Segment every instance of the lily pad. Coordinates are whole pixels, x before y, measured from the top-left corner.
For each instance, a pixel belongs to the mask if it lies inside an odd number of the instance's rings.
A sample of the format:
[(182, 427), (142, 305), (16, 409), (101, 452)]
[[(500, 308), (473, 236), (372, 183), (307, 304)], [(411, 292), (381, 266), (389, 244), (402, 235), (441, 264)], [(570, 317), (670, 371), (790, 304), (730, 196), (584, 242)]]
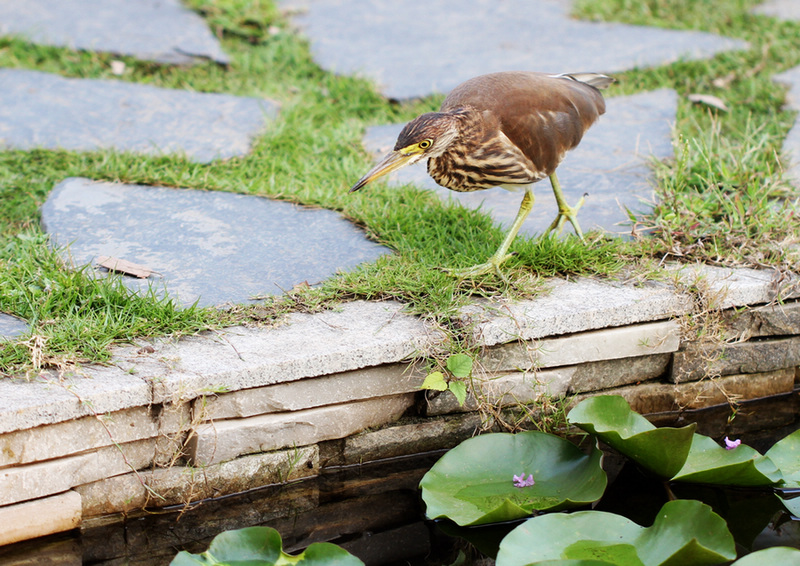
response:
[(250, 527), (236, 530), (226, 531), (214, 537), (206, 552), (199, 554), (193, 554), (183, 551), (177, 554), (169, 566), (364, 566), (362, 561), (335, 544), (327, 543), (313, 543), (302, 553), (295, 556), (284, 553), (282, 549), (282, 541), (278, 532), (274, 529), (266, 527)]
[(762, 566), (766, 565), (773, 566), (795, 566), (800, 563), (800, 550), (788, 547), (773, 547), (752, 553), (734, 562), (731, 566)]
[[(447, 518), (462, 526), (484, 524), (528, 517), (533, 511), (552, 511), (570, 508), (593, 502), (601, 497), (607, 484), (606, 474), (600, 467), (601, 451), (594, 447), (588, 456), (571, 443), (557, 436), (535, 431), (516, 434), (496, 433), (483, 435), (466, 440), (443, 456), (425, 475), (419, 483), (429, 518)], [(533, 486), (515, 487), (514, 476), (533, 479)]]
[(800, 496), (797, 492), (800, 487), (800, 429), (776, 443), (765, 455), (780, 469), (783, 481), (781, 487), (795, 492), (792, 497), (777, 497), (792, 515), (800, 518)]
[(708, 437), (695, 433), (690, 452), (683, 467), (672, 479), (675, 481), (734, 486), (766, 486), (773, 485), (781, 479), (781, 473), (771, 459), (761, 455), (754, 449), (743, 444), (731, 450), (727, 450)]
[(651, 528), (644, 528), (624, 517), (606, 512), (588, 511), (565, 514), (547, 514), (530, 519), (512, 531), (501, 543), (496, 562), (496, 566), (520, 566), (558, 560), (591, 560), (622, 566), (698, 566), (724, 563), (736, 558), (734, 541), (723, 520), (706, 505), (694, 500), (676, 500), (664, 504)]
[(568, 415), (568, 421), (593, 435), (637, 463), (641, 467), (664, 479), (672, 478), (683, 466), (689, 453), (696, 424), (694, 423), (682, 428), (656, 427), (643, 417), (631, 409), (629, 404), (623, 397), (616, 395), (606, 395), (588, 398), (577, 405)]

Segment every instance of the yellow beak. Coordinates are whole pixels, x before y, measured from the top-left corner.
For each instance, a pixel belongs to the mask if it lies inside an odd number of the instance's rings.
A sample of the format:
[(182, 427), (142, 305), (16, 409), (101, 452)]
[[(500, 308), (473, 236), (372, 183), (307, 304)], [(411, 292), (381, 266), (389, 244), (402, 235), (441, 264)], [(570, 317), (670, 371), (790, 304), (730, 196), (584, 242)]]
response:
[(353, 192), (359, 190), (367, 184), (382, 176), (386, 175), (409, 164), (409, 161), (416, 155), (413, 153), (404, 154), (396, 150), (387, 155), (376, 165), (368, 172), (351, 188), (349, 192)]

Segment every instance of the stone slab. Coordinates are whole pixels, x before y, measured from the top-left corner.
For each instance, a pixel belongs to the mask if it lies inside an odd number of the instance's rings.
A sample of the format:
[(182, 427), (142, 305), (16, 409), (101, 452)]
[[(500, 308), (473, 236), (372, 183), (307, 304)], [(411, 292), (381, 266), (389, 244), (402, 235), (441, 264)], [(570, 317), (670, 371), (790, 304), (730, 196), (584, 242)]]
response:
[(673, 352), (678, 351), (680, 344), (680, 325), (675, 320), (643, 324), (639, 324), (575, 334), (559, 338), (549, 338), (527, 342), (513, 342), (489, 349), (480, 360), (482, 370), (489, 374), (510, 371), (530, 371), (535, 369), (577, 365), (592, 362)]
[[(800, 187), (800, 119), (792, 127), (786, 137), (783, 144), (783, 152), (788, 161), (784, 163), (785, 175), (795, 187)], [(800, 65), (773, 76), (773, 80), (787, 86), (788, 90), (786, 101), (786, 108), (793, 111), (800, 111)]]
[(668, 319), (691, 311), (692, 305), (688, 297), (680, 295), (667, 285), (655, 283), (637, 287), (600, 279), (582, 278), (575, 280), (552, 279), (548, 281), (548, 291), (534, 299), (511, 302), (495, 299), (488, 299), (477, 301), (461, 310), (460, 317), (465, 327), (473, 329), (473, 339), (488, 347), (519, 340), (525, 341), (611, 327)]
[(72, 490), (61, 494), (46, 498), (13, 505), (0, 507), (0, 546), (75, 529), (80, 526), (82, 514), (81, 507), (81, 496)]
[(758, 306), (734, 312), (728, 311), (723, 311), (724, 334), (726, 339), (744, 341), (754, 337), (783, 336), (800, 335), (800, 302), (795, 301), (776, 304)]
[[(711, 406), (762, 398), (792, 391), (794, 382), (794, 372), (791, 368), (752, 374), (741, 374), (687, 383), (676, 384), (655, 382), (623, 387), (609, 391), (606, 393), (620, 395), (629, 402), (633, 410), (642, 414), (664, 413), (674, 411), (698, 409)], [(576, 404), (590, 395), (576, 396), (572, 403)]]
[(18, 35), (34, 43), (84, 50), (110, 52), (165, 63), (182, 64), (195, 62), (202, 59), (210, 59), (220, 63), (228, 63), (229, 59), (200, 16), (182, 5), (179, 0), (138, 0), (134, 2), (122, 0), (0, 0), (0, 35)]
[(435, 327), (415, 317), (402, 313), (403, 305), (396, 302), (357, 302), (342, 304), (338, 309), (314, 314), (295, 313), (287, 316), (283, 325), (270, 329), (237, 327), (202, 335), (154, 342), (154, 354), (140, 355), (136, 346), (116, 349), (116, 362), (122, 369), (135, 371), (137, 376), (153, 381), (155, 402), (175, 399), (184, 400), (221, 390), (233, 391), (337, 373), (402, 361), (418, 354), (423, 355), (445, 338)]
[(0, 467), (23, 464), (57, 458), (115, 444), (121, 444), (144, 439), (170, 435), (188, 429), (190, 418), (188, 404), (164, 409), (160, 406), (136, 407), (98, 416), (85, 417), (54, 424), (10, 432), (0, 436)]
[(414, 403), (414, 393), (373, 399), (292, 412), (263, 415), (243, 419), (227, 420), (198, 427), (187, 445), (188, 453), (195, 465), (204, 466), (233, 459), (241, 455), (274, 450), (294, 446), (301, 446), (348, 436), (370, 427), (386, 424), (399, 418)]
[(788, 369), (794, 372), (794, 368), (800, 365), (800, 336), (795, 336), (790, 338), (759, 340), (708, 347), (687, 343), (684, 348), (674, 354), (671, 375), (672, 381), (676, 383), (699, 380), (705, 377), (721, 376), (744, 373), (749, 374)]
[(470, 438), (479, 432), (483, 423), (480, 414), (466, 414), (453, 417), (433, 419), (425, 422), (386, 427), (380, 430), (361, 433), (345, 439), (340, 460), (331, 463), (340, 465), (356, 465), (366, 462), (452, 448), (464, 440)]
[(261, 197), (223, 192), (167, 188), (93, 181), (81, 178), (70, 178), (58, 184), (42, 207), (42, 224), (57, 245), (70, 247), (65, 251), (76, 265), (93, 264), (99, 256), (109, 256), (146, 266), (158, 274), (147, 279), (125, 276), (121, 278), (130, 289), (145, 293), (150, 286), (162, 295), (164, 289), (186, 306), (197, 301), (200, 306), (211, 306), (229, 302), (248, 303), (256, 295), (280, 294), (303, 282), (315, 284), (342, 270), (349, 270), (363, 262), (375, 260), (390, 250), (366, 239), (362, 231), (333, 211), (309, 208)]
[[(651, 282), (638, 286), (607, 280), (582, 278), (569, 281), (558, 279), (548, 280), (549, 292), (530, 300), (508, 302), (501, 299), (488, 299), (477, 301), (461, 310), (460, 317), (465, 327), (473, 327), (473, 339), (486, 346), (492, 346), (517, 340), (529, 340), (591, 330), (673, 318), (694, 312), (693, 297), (671, 284)], [(713, 297), (715, 308), (728, 308), (769, 303), (780, 298), (788, 299), (800, 296), (800, 287), (797, 276), (786, 278), (773, 271), (741, 268), (733, 269), (704, 266), (679, 266), (670, 266), (681, 289), (700, 286)]]
[(425, 373), (408, 364), (389, 364), (321, 377), (307, 379), (274, 385), (203, 397), (194, 401), (194, 415), (204, 421), (248, 417), (261, 414), (298, 410), (371, 398), (417, 391), (425, 378)]
[(14, 69), (0, 69), (0, 148), (29, 150), (34, 148), (91, 151), (107, 149), (151, 155), (180, 154), (193, 161), (203, 162), (245, 155), (249, 152), (252, 139), (264, 131), (268, 122), (277, 114), (277, 103), (265, 99), (167, 89), (146, 85), (109, 80), (64, 78), (58, 75), (37, 71)]
[(1, 313), (0, 314), (0, 344), (6, 340), (13, 339), (25, 333), (29, 332), (30, 328), (27, 322), (17, 317)]
[(183, 466), (176, 466), (144, 471), (137, 474), (129, 473), (74, 487), (81, 496), (83, 517), (91, 517), (114, 513), (134, 511), (149, 507), (176, 505), (243, 492), (262, 486), (288, 482), (319, 474), (319, 450), (317, 446), (306, 446), (275, 452), (246, 456), (200, 469)]
[[(696, 31), (680, 31), (612, 23), (580, 21), (570, 17), (571, 2), (562, 0), (513, 0), (501, 3), (478, 0), (379, 2), (368, 0), (285, 0), (279, 3), (281, 9), (292, 12), (291, 20), (309, 38), (314, 59), (324, 69), (345, 75), (360, 74), (375, 81), (388, 98), (403, 99), (425, 96), (435, 92), (447, 92), (470, 77), (500, 70), (534, 70), (555, 73), (577, 71), (617, 72), (639, 67), (660, 66), (681, 59), (709, 58), (722, 51), (747, 48), (745, 42)], [(341, 15), (346, 6), (348, 16)]]
[(800, 20), (800, 5), (794, 0), (770, 0), (755, 7), (752, 11), (756, 14), (776, 17), (785, 20)]
[[(671, 90), (663, 90), (607, 99), (607, 112), (586, 134), (578, 147), (569, 153), (557, 171), (560, 183), (569, 202), (577, 202), (583, 193), (589, 195), (578, 216), (583, 231), (597, 229), (619, 235), (630, 234), (631, 228), (627, 209), (637, 214), (650, 212), (655, 201), (654, 184), (649, 165), (651, 159), (663, 159), (675, 156), (671, 141), (677, 106), (677, 94)], [(443, 200), (456, 202), (468, 208), (486, 210), (501, 226), (509, 227), (516, 217), (522, 197), (521, 193), (513, 193), (498, 187), (482, 191), (459, 193), (439, 186), (427, 175), (426, 160), (391, 174), (388, 181), (392, 185), (412, 184), (432, 190)], [(532, 211), (522, 226), (521, 233), (531, 236), (543, 233), (554, 219), (558, 209), (548, 179), (536, 185), (536, 200)], [(397, 137), (404, 124), (369, 127), (364, 140), (365, 147), (377, 159), (393, 149)]]
[(149, 466), (154, 462), (156, 442), (149, 439), (123, 445), (106, 447), (81, 454), (28, 465), (8, 467), (0, 469), (0, 506), (43, 497), (68, 490), (76, 486), (121, 474)]
[(148, 406), (151, 402), (150, 386), (144, 381), (114, 366), (93, 366), (82, 372), (63, 375), (45, 374), (29, 381), (22, 379), (0, 379), (0, 399), (4, 400), (0, 406), (0, 434), (65, 421), (97, 414), (111, 413), (133, 407)]

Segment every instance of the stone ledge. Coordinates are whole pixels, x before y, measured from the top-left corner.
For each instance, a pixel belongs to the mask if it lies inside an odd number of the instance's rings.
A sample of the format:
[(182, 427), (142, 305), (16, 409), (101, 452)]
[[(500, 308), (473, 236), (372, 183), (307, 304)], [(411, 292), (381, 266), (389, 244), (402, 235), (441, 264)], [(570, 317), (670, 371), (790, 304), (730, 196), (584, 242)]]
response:
[(490, 373), (510, 371), (525, 371), (562, 366), (568, 366), (606, 360), (643, 356), (677, 351), (680, 344), (680, 326), (675, 320), (654, 323), (633, 325), (615, 328), (578, 333), (564, 337), (511, 343), (489, 349), (480, 361), (485, 372)]
[(707, 347), (690, 343), (684, 345), (683, 349), (674, 354), (671, 375), (671, 380), (676, 383), (698, 380), (710, 376), (723, 376), (741, 373), (755, 373), (771, 371), (792, 367), (800, 366), (800, 336), (794, 337), (744, 342)]
[(304, 445), (349, 436), (370, 427), (381, 425), (397, 420), (414, 402), (414, 394), (402, 394), (389, 397), (383, 397), (286, 413), (261, 415), (242, 419), (224, 420), (216, 423), (202, 425), (196, 428), (187, 445), (188, 454), (195, 466), (204, 466), (233, 459), (240, 455), (270, 451), (291, 446)]
[(153, 464), (156, 451), (156, 441), (149, 439), (118, 446), (110, 446), (82, 454), (64, 457), (44, 462), (0, 469), (0, 506), (43, 497), (68, 490), (75, 486), (147, 467)]
[[(81, 496), (73, 491), (68, 491), (58, 495), (17, 504), (0, 507), (0, 546), (78, 528), (81, 523)], [(47, 520), (43, 521), (44, 516)]]
[(231, 461), (199, 468), (176, 466), (125, 474), (74, 487), (81, 496), (83, 516), (93, 516), (132, 511), (148, 507), (161, 507), (243, 492), (256, 487), (286, 482), (317, 475), (319, 471), (319, 448), (313, 445), (260, 454), (244, 456)]

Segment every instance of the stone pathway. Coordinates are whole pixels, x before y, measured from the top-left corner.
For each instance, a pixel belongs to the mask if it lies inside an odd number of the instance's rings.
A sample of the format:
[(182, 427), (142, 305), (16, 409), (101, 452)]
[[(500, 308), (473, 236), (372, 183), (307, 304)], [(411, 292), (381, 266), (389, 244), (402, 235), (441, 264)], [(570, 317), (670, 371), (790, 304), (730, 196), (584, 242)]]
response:
[(38, 44), (68, 47), (83, 50), (107, 52), (166, 63), (193, 63), (200, 59), (208, 59), (227, 64), (229, 59), (200, 16), (182, 5), (178, 0), (8, 0), (0, 0), (0, 34), (20, 36)]
[[(701, 33), (582, 21), (569, 18), (569, 0), (511, 1), (500, 4), (476, 0), (448, 0), (436, 3), (356, 1), (347, 5), (351, 17), (342, 20), (340, 0), (285, 0), (280, 7), (294, 10), (293, 20), (310, 39), (314, 56), (321, 66), (339, 73), (361, 73), (375, 80), (388, 97), (402, 99), (446, 91), (472, 75), (508, 68), (527, 68), (557, 72), (573, 70), (619, 71), (637, 66), (657, 66), (682, 58), (705, 58), (721, 51), (746, 47), (742, 41)], [(76, 240), (70, 253), (81, 261), (93, 261), (99, 253), (141, 263), (161, 273), (163, 283), (186, 302), (199, 295), (202, 304), (247, 300), (251, 293), (279, 292), (305, 280), (312, 283), (385, 252), (333, 214), (246, 196), (91, 183), (71, 178), (61, 183), (42, 210), (46, 227), (60, 243)], [(197, 94), (113, 81), (70, 79), (35, 71), (2, 69), (0, 73), (0, 148), (60, 147), (82, 151), (105, 148), (144, 153), (176, 152), (201, 162), (247, 153), (250, 143), (277, 114), (277, 105), (270, 101), (217, 94)], [(25, 0), (0, 0), (0, 34), (13, 34), (37, 43), (109, 52), (169, 63), (188, 63), (207, 58), (225, 64), (229, 59), (202, 19), (175, 0)], [(652, 199), (646, 163), (650, 155), (660, 158), (670, 154), (669, 124), (674, 117), (675, 93), (659, 91), (609, 101), (609, 111), (559, 171), (572, 201), (585, 191), (590, 196), (581, 214), (585, 226), (623, 232), (621, 205), (636, 210)], [(519, 199), (497, 190), (459, 196), (436, 186), (435, 190), (473, 207), (481, 204), (503, 223), (516, 213)], [(551, 191), (544, 184), (537, 194), (537, 206), (525, 231), (533, 235), (553, 216)], [(290, 240), (290, 234), (316, 235), (303, 229), (312, 216), (341, 256), (319, 239)], [(372, 149), (392, 143), (395, 130), (388, 126), (370, 130), (366, 144)], [(0, 336), (19, 332), (19, 320), (0, 315)], [(130, 231), (133, 222), (147, 222), (157, 229)], [(786, 15), (792, 10), (790, 3), (771, 2)], [(154, 205), (172, 212), (153, 219)], [(231, 214), (244, 214), (249, 223), (231, 221)], [(233, 267), (228, 262), (239, 253), (243, 260)], [(116, 227), (112, 233), (108, 215), (116, 215)], [(130, 205), (131, 196), (151, 205)], [(208, 234), (213, 233), (213, 253), (209, 250)], [(259, 242), (251, 242), (254, 231), (260, 232)], [(333, 229), (347, 237), (329, 237)], [(426, 177), (421, 184), (434, 188)]]
[(123, 277), (127, 286), (136, 290), (145, 290), (152, 283), (158, 291), (164, 287), (184, 305), (198, 301), (201, 306), (212, 306), (227, 302), (246, 303), (255, 295), (284, 293), (302, 280), (314, 284), (335, 274), (338, 269), (348, 270), (363, 262), (372, 261), (390, 250), (365, 239), (361, 231), (332, 211), (307, 208), (261, 197), (214, 191), (186, 190), (92, 181), (73, 177), (57, 185), (42, 208), (42, 224), (59, 245), (69, 245), (71, 259), (78, 265), (96, 262), (99, 256), (109, 256), (146, 266), (158, 273), (147, 279)]
[(219, 94), (166, 89), (111, 80), (70, 79), (43, 72), (0, 68), (0, 147), (12, 149), (30, 149), (37, 148), (88, 151), (110, 148), (146, 154), (180, 153), (195, 161), (204, 162), (248, 154), (252, 138), (266, 129), (267, 120), (276, 117), (278, 105), (272, 101)]
[[(786, 173), (787, 177), (796, 187), (800, 188), (800, 115), (784, 141), (783, 149), (785, 155), (788, 159), (788, 165)], [(772, 0), (754, 8), (754, 13), (771, 16), (784, 20), (800, 21), (800, 3), (795, 0)], [(791, 110), (800, 111), (800, 66), (799, 66), (774, 76), (774, 80), (788, 86), (787, 102), (786, 106)]]
[(581, 21), (570, 17), (572, 2), (568, 0), (509, 0), (502, 2), (488, 2), (484, 0), (394, 1), (352, 0), (347, 3), (348, 17), (342, 17), (342, 0), (283, 0), (280, 7), (294, 13), (292, 20), (309, 39), (314, 58), (324, 69), (344, 75), (362, 74), (376, 82), (385, 96), (396, 99), (421, 97), (436, 92), (445, 93), (472, 76), (503, 70), (531, 70), (554, 73), (588, 71), (612, 73), (639, 67), (653, 67), (684, 59), (708, 58), (721, 51), (746, 48), (745, 42), (696, 31), (680, 31), (612, 23)]

